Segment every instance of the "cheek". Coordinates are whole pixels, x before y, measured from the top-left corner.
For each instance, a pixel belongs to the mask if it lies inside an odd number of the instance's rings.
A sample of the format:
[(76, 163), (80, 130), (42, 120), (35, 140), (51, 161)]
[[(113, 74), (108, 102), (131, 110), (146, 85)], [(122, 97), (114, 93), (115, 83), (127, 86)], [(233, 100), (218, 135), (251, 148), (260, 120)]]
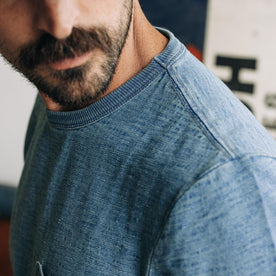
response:
[(14, 57), (15, 59), (18, 54), (20, 46), (21, 48), (20, 42), (18, 39), (17, 32), (12, 29), (7, 28), (3, 29), (1, 25), (0, 29), (0, 51), (3, 56), (9, 61), (12, 63), (13, 63)]
[(30, 42), (31, 37), (35, 35), (32, 34), (33, 30), (32, 25), (32, 19), (29, 7), (24, 4), (28, 1), (17, 0), (15, 1), (10, 1), (14, 3), (5, 8), (0, 5), (0, 50), (5, 47), (7, 52), (13, 52), (23, 45)]
[(12, 52), (16, 51), (15, 48), (16, 48), (13, 41), (12, 42), (11, 35), (8, 36), (7, 31), (7, 29), (3, 29), (0, 21), (0, 52), (7, 60), (11, 62), (11, 60)]
[(16, 67), (17, 60), (20, 52), (21, 48), (29, 42), (27, 38), (24, 34), (24, 28), (22, 28), (22, 25), (15, 24), (11, 25), (4, 25), (7, 27), (3, 27), (3, 26), (0, 21), (0, 52), (6, 60), (12, 64)]
[(93, 4), (89, 1), (85, 0), (81, 0), (78, 2), (78, 6), (80, 13), (79, 22), (79, 25), (84, 27), (91, 26), (104, 26), (112, 29), (113, 28), (118, 25), (119, 19), (121, 15), (122, 9), (124, 9), (123, 2), (126, 0), (93, 0)]

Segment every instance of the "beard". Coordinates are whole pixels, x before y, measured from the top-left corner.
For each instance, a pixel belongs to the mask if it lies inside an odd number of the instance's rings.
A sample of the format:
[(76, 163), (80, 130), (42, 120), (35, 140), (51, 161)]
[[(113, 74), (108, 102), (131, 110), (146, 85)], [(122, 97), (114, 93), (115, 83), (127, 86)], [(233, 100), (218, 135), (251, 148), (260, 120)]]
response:
[[(122, 16), (126, 22), (121, 22), (120, 27), (116, 30), (103, 27), (98, 27), (87, 29), (77, 27), (72, 29), (72, 33), (65, 39), (59, 40), (49, 34), (45, 33), (35, 42), (21, 48), (16, 58), (7, 58), (14, 68), (20, 72), (36, 86), (39, 91), (61, 106), (63, 110), (74, 110), (83, 108), (93, 103), (102, 97), (105, 93), (114, 75), (118, 61), (125, 43), (130, 27), (132, 16), (132, 4), (128, 7), (124, 7), (126, 11)], [(87, 62), (80, 66), (63, 70), (54, 70), (49, 65), (63, 60), (67, 58), (74, 58), (86, 54), (90, 54)]]

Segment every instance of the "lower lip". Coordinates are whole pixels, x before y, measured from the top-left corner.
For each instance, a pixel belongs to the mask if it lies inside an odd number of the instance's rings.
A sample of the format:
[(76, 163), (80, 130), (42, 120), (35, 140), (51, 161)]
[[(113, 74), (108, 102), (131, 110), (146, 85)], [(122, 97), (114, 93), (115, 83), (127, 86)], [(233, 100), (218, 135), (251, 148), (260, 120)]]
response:
[(73, 58), (67, 58), (57, 62), (49, 64), (50, 67), (55, 70), (65, 70), (80, 66), (84, 64), (89, 58), (91, 54), (92, 53), (86, 53), (80, 56), (77, 56)]

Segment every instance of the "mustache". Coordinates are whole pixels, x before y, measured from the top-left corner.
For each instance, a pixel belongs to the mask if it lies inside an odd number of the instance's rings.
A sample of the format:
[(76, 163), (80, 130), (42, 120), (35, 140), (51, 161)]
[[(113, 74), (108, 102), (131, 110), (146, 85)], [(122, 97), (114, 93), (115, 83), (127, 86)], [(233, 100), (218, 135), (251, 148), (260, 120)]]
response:
[(26, 69), (33, 70), (37, 66), (43, 64), (47, 64), (57, 62), (66, 58), (72, 58), (79, 55), (83, 54), (97, 48), (105, 52), (111, 47), (112, 42), (110, 36), (105, 28), (100, 28), (86, 29), (74, 27), (71, 34), (65, 39), (57, 39), (51, 35), (47, 33), (43, 34), (37, 41), (26, 46), (21, 49), (18, 59), (19, 66)]

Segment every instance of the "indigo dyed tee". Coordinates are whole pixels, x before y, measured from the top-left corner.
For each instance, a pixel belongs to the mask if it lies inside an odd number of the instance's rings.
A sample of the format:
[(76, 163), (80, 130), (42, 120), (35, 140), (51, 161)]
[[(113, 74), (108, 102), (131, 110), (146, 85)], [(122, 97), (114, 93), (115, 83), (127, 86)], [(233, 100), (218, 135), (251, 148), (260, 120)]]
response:
[(89, 107), (73, 112), (48, 112), (42, 100), (38, 97), (32, 114), (26, 138), (25, 155), (25, 165), (17, 193), (12, 217), (11, 238), (11, 258), (15, 275), (73, 275), (149, 275), (276, 275), (276, 148), (274, 140), (230, 91), (223, 84), (186, 50), (184, 46), (169, 32), (162, 30), (170, 40), (167, 48), (142, 71), (118, 89)]

